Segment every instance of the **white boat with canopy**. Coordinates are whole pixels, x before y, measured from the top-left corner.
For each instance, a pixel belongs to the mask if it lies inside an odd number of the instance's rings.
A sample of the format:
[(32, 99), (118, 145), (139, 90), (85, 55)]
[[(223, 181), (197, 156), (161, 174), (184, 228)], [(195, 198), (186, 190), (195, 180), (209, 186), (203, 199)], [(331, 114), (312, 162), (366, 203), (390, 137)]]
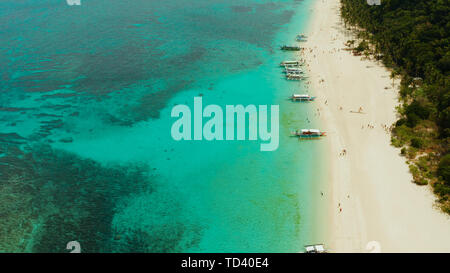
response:
[(296, 61), (284, 61), (280, 63), (280, 66), (293, 65), (298, 66), (303, 65), (304, 62), (302, 61), (298, 61), (294, 60)]
[(286, 73), (295, 72), (304, 73), (302, 69), (298, 67), (286, 67), (285, 70)]
[(321, 132), (320, 130), (316, 129), (300, 129), (302, 130), (297, 130), (294, 132), (292, 132), (293, 135), (298, 137), (305, 138), (318, 138), (324, 136), (326, 136), (326, 132)]
[(318, 244), (314, 245), (306, 245), (305, 248), (305, 253), (326, 253), (327, 251), (325, 249), (323, 244)]
[(314, 101), (316, 97), (311, 96), (307, 94), (294, 94), (289, 98), (292, 99), (294, 101)]

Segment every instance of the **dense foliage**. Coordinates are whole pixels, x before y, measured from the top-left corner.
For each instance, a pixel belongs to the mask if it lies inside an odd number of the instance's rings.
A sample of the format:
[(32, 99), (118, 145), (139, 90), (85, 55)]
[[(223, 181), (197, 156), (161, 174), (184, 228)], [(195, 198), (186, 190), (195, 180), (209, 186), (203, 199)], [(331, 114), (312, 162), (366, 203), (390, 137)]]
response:
[(450, 213), (450, 177), (449, 173), (450, 165), (449, 145), (450, 139), (450, 93), (449, 89), (450, 75), (450, 7), (449, 0), (381, 0), (381, 5), (368, 5), (366, 0), (341, 0), (341, 14), (344, 19), (345, 23), (357, 28), (359, 38), (364, 42), (368, 41), (371, 45), (366, 51), (378, 58), (383, 60), (384, 64), (392, 69), (391, 77), (401, 76), (400, 96), (403, 103), (399, 110), (401, 117), (393, 129), (393, 144), (398, 147), (402, 147), (402, 154), (408, 157), (412, 174), (416, 183), (422, 185), (431, 183), (435, 191), (440, 197), (440, 202), (444, 210)]

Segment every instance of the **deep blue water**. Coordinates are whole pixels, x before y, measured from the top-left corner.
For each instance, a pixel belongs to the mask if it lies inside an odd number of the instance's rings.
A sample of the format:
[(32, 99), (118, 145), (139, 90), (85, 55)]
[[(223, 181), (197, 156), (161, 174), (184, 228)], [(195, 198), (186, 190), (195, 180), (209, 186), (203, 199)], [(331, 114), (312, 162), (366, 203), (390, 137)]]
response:
[[(64, 252), (67, 242), (77, 240), (85, 252), (297, 252), (313, 238), (312, 196), (313, 171), (318, 165), (315, 155), (319, 148), (319, 142), (300, 142), (288, 137), (290, 129), (314, 126), (316, 122), (312, 105), (291, 103), (285, 99), (292, 93), (309, 91), (301, 83), (284, 81), (277, 63), (285, 59), (294, 59), (296, 55), (277, 51), (280, 43), (293, 43), (296, 35), (306, 26), (310, 1), (202, 0), (128, 1), (82, 0), (82, 6), (68, 6), (64, 0), (38, 1), (8, 1), (0, 0), (0, 205), (0, 251)], [(192, 105), (194, 96), (203, 96), (203, 104), (280, 105), (280, 148), (274, 152), (260, 152), (258, 141), (211, 142), (205, 141), (175, 142), (170, 135), (172, 105), (181, 104)]]

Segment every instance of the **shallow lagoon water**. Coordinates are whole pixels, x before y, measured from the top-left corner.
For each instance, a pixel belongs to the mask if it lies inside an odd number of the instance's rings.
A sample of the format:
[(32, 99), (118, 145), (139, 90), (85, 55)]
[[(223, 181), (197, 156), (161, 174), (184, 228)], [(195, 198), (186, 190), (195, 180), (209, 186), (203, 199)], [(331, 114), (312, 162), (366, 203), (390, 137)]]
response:
[[(125, 252), (299, 252), (313, 237), (314, 190), (320, 141), (304, 142), (289, 137), (290, 130), (317, 125), (313, 104), (290, 103), (286, 98), (293, 93), (309, 91), (301, 83), (285, 81), (277, 64), (283, 60), (296, 58), (294, 53), (279, 52), (278, 46), (283, 43), (295, 43), (295, 36), (306, 26), (310, 1), (172, 1), (134, 1), (132, 5), (116, 1), (84, 1), (80, 7), (70, 7), (55, 1), (42, 2), (30, 1), (20, 4), (5, 2), (2, 16), (5, 35), (2, 39), (1, 61), (9, 64), (2, 72), (1, 113), (1, 179), (5, 189), (20, 193), (12, 204), (19, 204), (20, 220), (2, 223), (4, 230), (19, 224), (22, 228), (16, 234), (0, 238), (0, 250), (27, 251), (64, 251), (67, 241), (78, 240), (84, 251)], [(280, 105), (280, 147), (274, 152), (260, 152), (260, 141), (174, 141), (169, 134), (174, 119), (169, 116), (172, 106), (183, 103), (192, 106), (194, 97), (201, 95), (204, 104)]]

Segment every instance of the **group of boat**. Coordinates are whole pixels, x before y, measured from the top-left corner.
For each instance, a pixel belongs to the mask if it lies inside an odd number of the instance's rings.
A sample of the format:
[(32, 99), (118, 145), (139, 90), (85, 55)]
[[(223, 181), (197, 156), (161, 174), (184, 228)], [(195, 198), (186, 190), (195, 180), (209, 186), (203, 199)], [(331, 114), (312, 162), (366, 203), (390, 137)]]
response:
[(296, 60), (292, 61), (283, 61), (279, 66), (284, 67), (283, 72), (286, 76), (286, 79), (291, 80), (301, 80), (306, 79), (305, 73), (303, 69), (302, 68), (303, 63), (304, 65), (304, 61), (299, 61)]
[[(304, 74), (304, 70), (302, 68), (303, 63), (304, 65), (304, 61), (300, 61), (294, 60), (292, 61), (285, 61), (280, 64), (280, 66), (285, 67), (283, 71), (286, 75), (286, 79), (291, 80), (302, 80), (307, 78)], [(298, 46), (287, 46), (285, 45), (280, 47), (282, 50), (291, 51), (298, 51), (302, 50), (302, 48)], [(306, 38), (306, 36), (302, 34), (301, 34), (296, 37), (298, 38), (302, 38), (302, 39)]]
[[(285, 61), (279, 64), (284, 68), (284, 73), (286, 74), (286, 78), (291, 80), (302, 80), (306, 78), (303, 71), (301, 67), (304, 63), (304, 61)], [(317, 129), (302, 129), (291, 132), (292, 136), (297, 137), (303, 139), (316, 139), (321, 137), (326, 136), (326, 132), (321, 131)], [(305, 245), (305, 253), (328, 253), (323, 244), (316, 244), (314, 245)], [(295, 102), (309, 102), (314, 101), (316, 97), (305, 94), (294, 94), (288, 98)], [(293, 46), (282, 46), (280, 49), (290, 51), (297, 51), (301, 50), (301, 47)], [(299, 34), (296, 38), (296, 42), (307, 42), (307, 36), (303, 34)]]
[[(306, 61), (300, 60), (293, 60), (291, 61), (284, 61), (280, 63), (280, 67), (284, 67), (283, 73), (285, 73), (287, 79), (292, 80), (301, 80), (306, 79), (305, 72), (302, 67)], [(322, 137), (327, 134), (317, 129), (301, 129), (291, 133), (292, 135), (300, 138), (318, 138)], [(315, 97), (311, 96), (307, 94), (294, 94), (288, 98), (295, 102), (310, 102), (315, 100)], [(280, 48), (283, 50), (301, 50), (301, 47), (283, 46)], [(296, 38), (298, 42), (302, 41), (306, 41), (307, 36), (299, 33)]]
[[(299, 51), (303, 49), (302, 47), (296, 46), (286, 45), (284, 45), (280, 47), (281, 50), (290, 51)], [(307, 40), (307, 36), (303, 34), (300, 34), (296, 36), (296, 41), (299, 42), (306, 42)]]

